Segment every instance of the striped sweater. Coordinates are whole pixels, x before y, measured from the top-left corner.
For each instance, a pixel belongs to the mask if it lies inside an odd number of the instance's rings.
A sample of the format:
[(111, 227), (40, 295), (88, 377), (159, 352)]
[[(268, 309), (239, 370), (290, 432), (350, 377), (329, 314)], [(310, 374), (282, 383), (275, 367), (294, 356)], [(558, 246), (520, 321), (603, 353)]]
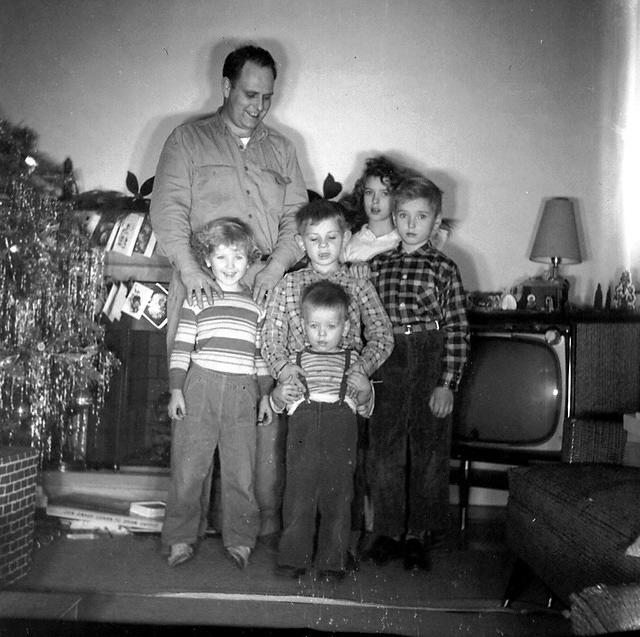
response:
[(214, 300), (214, 304), (209, 304), (205, 298), (203, 309), (198, 308), (196, 304), (191, 306), (185, 301), (181, 309), (174, 346), (170, 356), (169, 381), (171, 389), (182, 389), (189, 366), (194, 363), (206, 369), (223, 373), (259, 376), (262, 393), (267, 393), (272, 384), (271, 376), (260, 354), (260, 330), (264, 316), (263, 312), (248, 293), (225, 292), (223, 298)]
[[(310, 401), (328, 403), (335, 403), (339, 401), (341, 387), (345, 370), (345, 351), (320, 353), (306, 348), (300, 355), (300, 363), (296, 353), (290, 354), (290, 362), (301, 366), (305, 373), (305, 381), (308, 391)], [(353, 412), (368, 418), (373, 412), (375, 397), (372, 384), (372, 391), (369, 400), (363, 404), (358, 404), (355, 392), (350, 388), (346, 387), (345, 402)], [(296, 410), (306, 399), (302, 398), (286, 407), (287, 414), (292, 415)], [(360, 358), (356, 351), (350, 350), (350, 367)], [(281, 413), (281, 409), (271, 400), (272, 407), (276, 413)]]

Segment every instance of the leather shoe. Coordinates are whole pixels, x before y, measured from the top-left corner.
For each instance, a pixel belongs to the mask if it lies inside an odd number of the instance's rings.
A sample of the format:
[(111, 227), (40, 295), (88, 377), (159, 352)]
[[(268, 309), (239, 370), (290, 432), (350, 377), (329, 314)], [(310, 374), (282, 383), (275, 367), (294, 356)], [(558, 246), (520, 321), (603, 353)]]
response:
[(385, 536), (379, 536), (374, 542), (370, 549), (365, 554), (366, 559), (371, 559), (378, 565), (383, 565), (394, 559), (399, 559), (402, 555), (402, 546), (400, 542), (389, 537)]
[(431, 564), (428, 548), (419, 540), (415, 538), (412, 538), (406, 541), (405, 546), (404, 558), (403, 565), (405, 570), (416, 571), (421, 570), (426, 571), (430, 570)]
[(359, 572), (359, 559), (353, 555), (350, 551), (348, 551), (345, 563), (345, 571), (348, 573)]
[(346, 573), (344, 570), (318, 570), (317, 576), (319, 580), (324, 580), (331, 583), (339, 583), (345, 580)]
[(306, 569), (304, 568), (290, 566), (284, 565), (278, 565), (275, 570), (275, 574), (280, 577), (289, 577), (294, 579), (298, 579), (306, 574)]

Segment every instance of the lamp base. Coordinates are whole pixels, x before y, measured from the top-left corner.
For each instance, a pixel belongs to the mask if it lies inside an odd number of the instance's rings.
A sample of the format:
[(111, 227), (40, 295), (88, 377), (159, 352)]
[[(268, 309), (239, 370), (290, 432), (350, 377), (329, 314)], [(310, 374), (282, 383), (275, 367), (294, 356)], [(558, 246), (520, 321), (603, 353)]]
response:
[(522, 284), (522, 292), (519, 303), (519, 308), (535, 311), (544, 311), (548, 312), (561, 311), (565, 311), (567, 306), (569, 286), (569, 282), (565, 279), (561, 277), (553, 278), (533, 278), (526, 281)]

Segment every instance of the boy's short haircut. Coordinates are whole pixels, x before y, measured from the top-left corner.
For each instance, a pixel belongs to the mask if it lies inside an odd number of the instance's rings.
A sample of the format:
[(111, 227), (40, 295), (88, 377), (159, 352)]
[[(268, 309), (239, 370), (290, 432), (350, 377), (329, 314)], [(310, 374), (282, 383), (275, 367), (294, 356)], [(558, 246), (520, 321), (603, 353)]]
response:
[(348, 225), (346, 221), (345, 210), (341, 204), (325, 199), (314, 199), (303, 206), (296, 212), (296, 218), (298, 233), (303, 234), (308, 224), (316, 224), (327, 219), (335, 219), (343, 232), (348, 229)]
[(323, 308), (338, 309), (342, 310), (343, 318), (347, 318), (350, 300), (349, 295), (343, 287), (335, 283), (325, 280), (319, 280), (307, 286), (302, 290), (300, 304), (304, 316), (304, 309), (305, 305), (317, 308)]
[(221, 217), (209, 223), (193, 235), (192, 244), (195, 253), (201, 264), (205, 265), (211, 253), (217, 246), (235, 246), (242, 249), (246, 252), (249, 265), (260, 259), (261, 253), (257, 246), (251, 229), (245, 222), (235, 217)]
[(404, 179), (398, 184), (393, 193), (394, 202), (393, 207), (394, 213), (397, 209), (398, 203), (409, 201), (422, 198), (428, 201), (435, 211), (436, 215), (440, 215), (442, 208), (442, 190), (426, 177), (422, 176), (412, 176)]

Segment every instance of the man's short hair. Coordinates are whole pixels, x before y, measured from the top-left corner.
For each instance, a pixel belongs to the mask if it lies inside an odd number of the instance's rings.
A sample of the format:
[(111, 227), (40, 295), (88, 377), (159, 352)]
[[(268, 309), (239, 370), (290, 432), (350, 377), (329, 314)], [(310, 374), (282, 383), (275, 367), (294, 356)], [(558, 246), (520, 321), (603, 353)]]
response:
[(343, 314), (343, 318), (347, 319), (350, 300), (347, 292), (341, 285), (325, 280), (320, 280), (306, 286), (302, 291), (300, 301), (304, 317), (304, 311), (305, 305), (315, 308), (319, 308), (340, 309)]
[(234, 246), (244, 249), (250, 264), (259, 259), (261, 254), (257, 246), (251, 229), (245, 222), (235, 217), (221, 217), (207, 224), (193, 235), (192, 243), (194, 251), (200, 263), (204, 265), (214, 249), (219, 246)]
[(393, 209), (396, 212), (398, 204), (417, 199), (422, 198), (428, 201), (437, 215), (441, 214), (442, 206), (442, 190), (438, 187), (430, 180), (423, 176), (412, 176), (404, 179), (397, 185), (393, 193), (394, 202)]
[(341, 204), (325, 199), (315, 199), (302, 206), (296, 213), (296, 218), (298, 233), (302, 234), (309, 224), (316, 224), (327, 219), (335, 219), (343, 232), (348, 228), (345, 215), (345, 209)]
[(260, 47), (252, 45), (246, 45), (236, 49), (228, 54), (223, 65), (222, 76), (228, 78), (232, 86), (240, 76), (245, 63), (248, 61), (252, 62), (260, 67), (267, 67), (271, 69), (275, 80), (277, 76), (276, 64), (270, 53), (266, 50)]

